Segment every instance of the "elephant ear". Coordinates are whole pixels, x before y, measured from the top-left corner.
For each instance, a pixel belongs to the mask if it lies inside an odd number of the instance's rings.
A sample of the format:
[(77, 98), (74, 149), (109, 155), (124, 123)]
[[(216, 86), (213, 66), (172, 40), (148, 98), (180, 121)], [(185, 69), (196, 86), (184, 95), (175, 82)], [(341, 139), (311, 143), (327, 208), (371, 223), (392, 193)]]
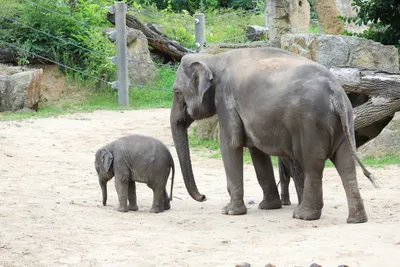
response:
[(211, 71), (204, 63), (197, 61), (191, 63), (189, 67), (192, 78), (192, 82), (197, 91), (198, 92), (196, 92), (199, 98), (200, 102), (202, 102), (205, 92), (211, 87), (213, 79), (213, 75)]
[(101, 159), (103, 166), (107, 173), (109, 171), (114, 158), (112, 154), (108, 149), (104, 148), (105, 149), (102, 149), (100, 153), (101, 153)]

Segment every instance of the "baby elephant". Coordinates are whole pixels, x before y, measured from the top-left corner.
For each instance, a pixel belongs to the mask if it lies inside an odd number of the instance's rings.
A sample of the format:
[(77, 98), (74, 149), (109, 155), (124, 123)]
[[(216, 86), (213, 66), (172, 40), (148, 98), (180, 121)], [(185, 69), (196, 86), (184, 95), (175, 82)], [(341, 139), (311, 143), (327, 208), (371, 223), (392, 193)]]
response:
[[(148, 184), (146, 185), (153, 190), (153, 204), (150, 213), (158, 213), (170, 209), (170, 200), (172, 200), (172, 194), (175, 170), (174, 162), (169, 150), (163, 143), (156, 139), (140, 135), (129, 135), (116, 140), (99, 149), (96, 153), (95, 158), (95, 166), (98, 176), (103, 198), (103, 205), (106, 206), (107, 196), (107, 182), (115, 176), (115, 185), (119, 201), (119, 207), (116, 209), (121, 212), (134, 211), (138, 210), (136, 194), (136, 188), (135, 181)], [(170, 171), (172, 167), (171, 189), (169, 198), (166, 190), (166, 186)], [(127, 200), (129, 200), (129, 208), (127, 205)]]

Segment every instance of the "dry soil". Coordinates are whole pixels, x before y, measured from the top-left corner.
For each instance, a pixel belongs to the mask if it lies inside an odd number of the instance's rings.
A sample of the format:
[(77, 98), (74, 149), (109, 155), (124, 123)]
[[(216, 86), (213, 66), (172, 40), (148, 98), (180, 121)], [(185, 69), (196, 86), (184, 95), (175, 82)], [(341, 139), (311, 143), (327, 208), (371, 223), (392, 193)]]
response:
[[(169, 128), (169, 109), (132, 111), (98, 111), (94, 113), (67, 115), (61, 117), (18, 121), (0, 121), (0, 266), (231, 266), (244, 261), (261, 267), (270, 262), (278, 266), (308, 266), (315, 261), (325, 267), (346, 264), (350, 266), (400, 266), (398, 259), (400, 251), (400, 167), (369, 168), (383, 184), (380, 189), (375, 189), (357, 167), (360, 191), (364, 199), (369, 219), (367, 223), (355, 225), (346, 224), (346, 219), (348, 211), (343, 187), (335, 169), (327, 168), (324, 173), (324, 197), (325, 205), (321, 219), (316, 221), (303, 221), (291, 218), (297, 201), (294, 188), (291, 183), (292, 205), (278, 210), (264, 211), (257, 209), (262, 193), (251, 165), (245, 165), (245, 199), (249, 213), (243, 216), (221, 215), (221, 209), (229, 200), (222, 160), (203, 158), (197, 153), (193, 153), (193, 164), (199, 190), (207, 196), (207, 202), (199, 203), (191, 199), (185, 190)], [(149, 214), (153, 194), (145, 184), (137, 184), (139, 212), (119, 213), (113, 210), (117, 205), (117, 197), (112, 180), (108, 186), (109, 192), (108, 207), (101, 206), (101, 194), (93, 162), (96, 149), (119, 136), (138, 133), (156, 137), (167, 144), (175, 160), (177, 171), (171, 210), (158, 214)]]

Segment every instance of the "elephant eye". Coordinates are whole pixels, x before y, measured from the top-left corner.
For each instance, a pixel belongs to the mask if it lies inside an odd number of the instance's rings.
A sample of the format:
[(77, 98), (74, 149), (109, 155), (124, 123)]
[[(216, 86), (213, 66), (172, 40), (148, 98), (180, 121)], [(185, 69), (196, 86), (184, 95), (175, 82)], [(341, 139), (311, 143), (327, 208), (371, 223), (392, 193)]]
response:
[(180, 100), (184, 99), (183, 98), (183, 96), (181, 92), (177, 91), (175, 91), (176, 97)]

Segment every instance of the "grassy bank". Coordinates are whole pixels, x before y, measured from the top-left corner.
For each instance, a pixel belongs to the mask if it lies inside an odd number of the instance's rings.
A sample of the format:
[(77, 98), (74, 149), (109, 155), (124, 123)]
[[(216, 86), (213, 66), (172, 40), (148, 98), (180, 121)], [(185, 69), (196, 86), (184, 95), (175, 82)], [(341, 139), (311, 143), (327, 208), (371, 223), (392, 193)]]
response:
[(141, 88), (130, 87), (129, 91), (129, 107), (120, 107), (118, 103), (118, 96), (117, 91), (108, 87), (101, 90), (87, 87), (82, 83), (78, 84), (72, 81), (76, 88), (81, 88), (66, 94), (62, 94), (55, 100), (41, 103), (40, 108), (38, 112), (4, 112), (0, 113), (0, 120), (17, 120), (31, 118), (40, 118), (80, 112), (92, 112), (96, 110), (111, 110), (134, 109), (161, 108), (169, 108), (172, 103), (172, 86), (175, 79), (176, 66), (165, 65), (167, 66), (158, 67), (156, 71), (156, 81)]
[[(189, 143), (191, 148), (197, 151), (200, 155), (209, 158), (223, 159), (220, 152), (218, 141), (210, 139), (197, 140), (195, 130), (195, 128), (191, 128), (189, 135)], [(363, 164), (367, 166), (378, 167), (384, 167), (388, 165), (400, 165), (400, 155), (388, 154), (378, 157), (365, 157), (361, 158)], [(244, 164), (252, 164), (251, 157), (249, 152), (245, 147), (244, 152)], [(277, 167), (277, 157), (271, 157), (272, 161), (274, 167)], [(333, 163), (329, 159), (324, 166), (329, 167), (334, 167)]]

